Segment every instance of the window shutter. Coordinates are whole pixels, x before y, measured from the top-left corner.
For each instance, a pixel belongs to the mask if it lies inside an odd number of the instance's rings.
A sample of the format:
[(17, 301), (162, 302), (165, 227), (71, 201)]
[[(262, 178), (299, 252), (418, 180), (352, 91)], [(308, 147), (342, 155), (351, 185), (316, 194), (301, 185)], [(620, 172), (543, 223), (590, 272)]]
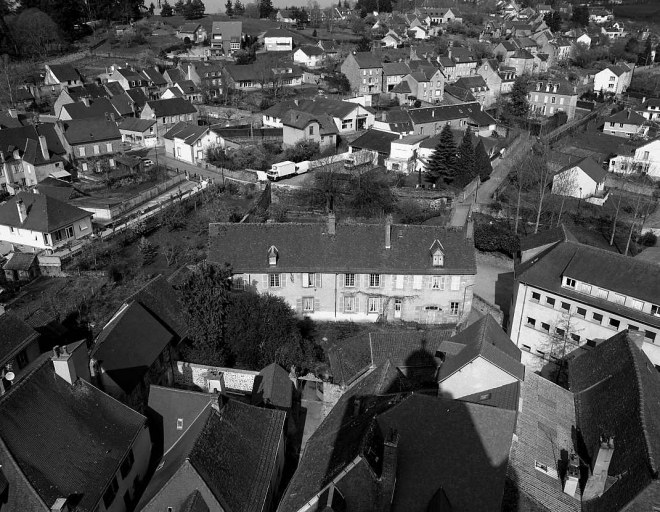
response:
[(309, 287), (309, 274), (307, 273), (302, 273), (301, 276), (302, 287), (305, 288)]
[(345, 274), (340, 274), (338, 275), (339, 283), (338, 287), (340, 288), (343, 288), (345, 284), (345, 278), (346, 280)]
[(355, 297), (355, 312), (357, 313), (361, 312), (360, 305), (360, 298), (357, 294)]
[(321, 273), (317, 273), (316, 275), (315, 273), (316, 279), (316, 287), (321, 288), (322, 286), (322, 275)]
[(345, 308), (344, 303), (344, 297), (345, 296), (341, 295), (339, 297), (339, 312), (342, 313), (343, 313)]
[(430, 276), (423, 276), (423, 280), (425, 284), (424, 288), (432, 288), (432, 277)]
[(262, 285), (264, 289), (264, 290), (268, 289), (269, 282), (268, 284), (269, 275), (268, 274), (264, 274), (263, 276), (262, 274)]
[(282, 273), (281, 275), (280, 273), (280, 287), (284, 288), (285, 287), (286, 287), (287, 274), (286, 273)]
[(296, 309), (298, 313), (302, 313), (302, 298), (298, 298), (297, 300), (296, 298)]
[(320, 311), (321, 309), (321, 302), (319, 298), (314, 298), (314, 311)]

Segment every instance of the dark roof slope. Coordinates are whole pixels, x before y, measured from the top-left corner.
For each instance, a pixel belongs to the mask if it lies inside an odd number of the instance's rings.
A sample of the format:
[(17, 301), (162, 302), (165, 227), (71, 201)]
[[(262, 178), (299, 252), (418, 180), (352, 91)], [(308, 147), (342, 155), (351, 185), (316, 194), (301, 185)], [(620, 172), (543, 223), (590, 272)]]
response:
[(112, 380), (118, 384), (127, 395), (138, 385), (165, 348), (173, 339), (173, 335), (136, 301), (129, 304), (124, 305), (111, 321), (104, 327), (98, 337), (92, 354)]
[(76, 102), (63, 105), (62, 109), (67, 112), (71, 119), (75, 120), (88, 119), (102, 119), (111, 114), (119, 117), (120, 114), (113, 104), (109, 99), (102, 97), (90, 100), (89, 106), (82, 101), (76, 101)]
[(0, 364), (5, 362), (27, 346), (37, 338), (38, 334), (35, 330), (22, 320), (9, 311), (0, 316)]
[[(79, 496), (77, 510), (88, 512), (95, 510), (104, 490), (117, 471), (134, 440), (146, 423), (146, 418), (105, 394), (84, 380), (78, 380), (73, 386), (57, 375), (48, 356), (44, 357), (31, 374), (26, 376), (0, 399), (0, 437), (29, 483), (45, 503), (53, 504), (58, 497)], [(20, 510), (35, 510), (22, 503)]]
[(624, 331), (605, 341), (592, 350), (582, 354), (569, 363), (570, 388), (575, 394), (577, 425), (582, 435), (587, 458), (593, 465), (598, 454), (601, 435), (614, 436), (614, 450), (608, 471), (607, 484), (603, 496), (583, 503), (583, 510), (605, 512), (620, 510), (657, 477), (660, 452), (660, 375), (628, 331)]
[(91, 119), (82, 119), (67, 121), (63, 122), (64, 136), (70, 145), (83, 144), (90, 144), (96, 142), (103, 142), (121, 139), (121, 133), (115, 122), (101, 118), (95, 118)]
[(56, 78), (61, 82), (73, 81), (77, 81), (81, 80), (80, 74), (78, 72), (72, 65), (68, 64), (50, 64), (48, 66)]
[[(43, 194), (24, 192), (20, 192), (0, 206), (0, 224), (43, 233), (49, 233), (71, 224), (76, 221), (92, 215), (88, 212)], [(20, 222), (17, 205), (18, 200), (23, 201), (27, 211), (27, 217), (24, 222)]]
[(605, 118), (604, 121), (606, 123), (630, 124), (639, 126), (645, 124), (648, 120), (634, 110), (630, 109), (626, 109), (618, 112), (610, 116)]
[[(37, 257), (37, 253), (27, 253), (13, 252), (8, 255), (8, 261), (2, 266), (3, 270), (13, 270), (26, 271), (30, 269), (34, 263)], [(0, 354), (2, 353), (0, 350)]]
[(262, 403), (282, 408), (290, 408), (292, 404), (292, 383), (287, 372), (278, 363), (271, 363), (259, 372), (259, 374), (255, 379), (252, 400), (253, 404), (257, 405)]
[(171, 140), (178, 139), (182, 139), (186, 144), (191, 145), (195, 143), (199, 138), (205, 134), (208, 130), (208, 126), (199, 126), (181, 121), (176, 124), (165, 133), (164, 138)]
[(557, 175), (567, 170), (577, 167), (579, 168), (596, 183), (600, 183), (604, 182), (608, 172), (600, 166), (590, 157), (586, 157), (576, 163), (569, 164), (557, 172)]
[[(272, 272), (273, 268), (268, 265), (268, 249), (274, 245), (278, 251), (277, 272), (309, 272), (322, 271), (364, 273), (378, 271), (383, 273), (432, 274), (476, 274), (475, 254), (473, 241), (466, 238), (464, 230), (458, 230), (418, 225), (391, 225), (391, 249), (385, 249), (385, 230), (383, 225), (356, 224), (352, 225), (336, 224), (336, 235), (328, 235), (325, 224), (244, 224), (216, 223), (209, 226), (209, 261), (220, 264), (231, 263), (236, 272)], [(435, 240), (439, 240), (445, 249), (444, 267), (433, 267), (429, 250)]]
[[(53, 124), (40, 124), (36, 125), (21, 126), (13, 128), (8, 128), (0, 130), (0, 153), (3, 153), (7, 159), (12, 158), (12, 154), (15, 149), (23, 152), (22, 158), (28, 159), (34, 165), (40, 165), (53, 160), (62, 160), (58, 157), (64, 156), (66, 152), (56, 132)], [(50, 160), (44, 160), (40, 146), (37, 150), (40, 135), (45, 137)], [(27, 153), (27, 141), (32, 141), (36, 150), (32, 154), (32, 158)]]
[(359, 68), (363, 69), (364, 68), (382, 68), (383, 66), (381, 59), (377, 56), (370, 52), (357, 52), (352, 55), (358, 64)]
[(354, 148), (371, 150), (383, 154), (390, 155), (391, 143), (399, 138), (399, 134), (375, 129), (369, 129), (349, 144)]
[(414, 124), (420, 124), (436, 122), (449, 121), (459, 119), (470, 119), (479, 126), (488, 126), (497, 123), (489, 114), (482, 110), (481, 105), (477, 102), (467, 103), (433, 107), (426, 107), (409, 109), (408, 112)]
[(171, 99), (152, 100), (147, 102), (147, 105), (150, 106), (156, 117), (161, 117), (185, 114), (189, 114), (197, 112), (196, 108), (187, 100), (183, 98), (169, 98)]

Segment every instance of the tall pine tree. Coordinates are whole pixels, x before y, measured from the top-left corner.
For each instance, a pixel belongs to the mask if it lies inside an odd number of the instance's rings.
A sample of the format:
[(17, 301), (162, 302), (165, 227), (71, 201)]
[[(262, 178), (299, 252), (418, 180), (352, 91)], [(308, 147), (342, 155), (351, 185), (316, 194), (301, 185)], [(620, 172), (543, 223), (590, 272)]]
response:
[(525, 118), (529, 111), (529, 104), (527, 98), (527, 93), (528, 79), (525, 75), (516, 77), (510, 96), (510, 114), (515, 117)]
[(465, 186), (473, 180), (477, 175), (475, 167), (475, 154), (472, 142), (472, 133), (470, 127), (466, 128), (462, 141), (458, 148), (458, 172), (456, 180), (456, 184), (459, 186)]
[(491, 161), (487, 153), (482, 139), (481, 138), (475, 148), (475, 169), (479, 176), (482, 182), (486, 181), (490, 176), (492, 169)]
[(231, 17), (233, 14), (234, 13), (233, 8), (232, 0), (227, 0), (227, 2), (225, 5), (226, 10), (226, 14)]
[(245, 8), (241, 1), (240, 0), (236, 0), (234, 6), (233, 11), (236, 16), (243, 16), (245, 12)]
[(446, 124), (443, 128), (440, 134), (439, 141), (434, 151), (429, 160), (427, 167), (427, 180), (432, 183), (437, 184), (442, 179), (445, 184), (449, 184), (455, 179), (457, 172), (457, 160), (456, 156), (457, 150), (449, 124)]

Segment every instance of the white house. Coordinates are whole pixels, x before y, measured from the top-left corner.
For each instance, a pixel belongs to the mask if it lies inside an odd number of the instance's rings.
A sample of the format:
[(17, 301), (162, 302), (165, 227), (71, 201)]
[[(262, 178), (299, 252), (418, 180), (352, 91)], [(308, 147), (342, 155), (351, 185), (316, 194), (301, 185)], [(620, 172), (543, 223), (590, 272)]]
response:
[(602, 70), (595, 75), (593, 91), (597, 93), (602, 92), (606, 94), (613, 94), (618, 95), (624, 93), (629, 86), (632, 79), (634, 65), (620, 64), (616, 65), (611, 65)]
[(603, 132), (609, 134), (621, 137), (647, 137), (650, 127), (650, 122), (643, 116), (637, 112), (631, 109), (625, 109), (610, 116), (604, 119)]
[(204, 160), (206, 149), (213, 144), (218, 143), (218, 138), (208, 127), (202, 126), (198, 126), (183, 122), (179, 122), (168, 131), (164, 136), (166, 154), (176, 159), (195, 164)]
[(325, 59), (325, 54), (323, 50), (317, 46), (302, 46), (296, 50), (293, 55), (293, 61), (309, 68), (315, 68), (321, 66)]
[(289, 31), (281, 29), (272, 29), (265, 32), (263, 36), (264, 42), (264, 47), (266, 50), (271, 52), (276, 51), (292, 51), (293, 47), (293, 39)]
[(408, 174), (415, 172), (418, 168), (418, 153), (421, 142), (428, 138), (430, 135), (409, 135), (391, 142), (389, 157), (385, 161), (385, 165), (388, 170)]
[(603, 192), (606, 178), (607, 172), (603, 169), (595, 162), (591, 158), (587, 157), (574, 164), (569, 164), (557, 172), (553, 178), (552, 189), (552, 193), (554, 194), (578, 198), (585, 198), (597, 195)]
[(576, 43), (582, 44), (586, 46), (588, 48), (590, 48), (592, 40), (592, 38), (585, 32), (576, 38)]
[(643, 102), (643, 104), (636, 110), (640, 114), (645, 118), (649, 120), (653, 120), (660, 121), (660, 98), (650, 98)]
[(619, 154), (612, 158), (609, 163), (609, 170), (616, 173), (625, 174), (639, 173), (647, 175), (650, 179), (660, 180), (660, 139), (655, 139), (635, 149), (633, 153), (629, 154)]

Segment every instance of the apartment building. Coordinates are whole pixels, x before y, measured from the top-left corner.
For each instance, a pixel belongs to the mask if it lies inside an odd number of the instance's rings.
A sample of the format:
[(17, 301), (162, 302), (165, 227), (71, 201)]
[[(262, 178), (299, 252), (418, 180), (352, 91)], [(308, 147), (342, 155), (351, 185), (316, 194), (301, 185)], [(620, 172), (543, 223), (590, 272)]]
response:
[(210, 224), (208, 262), (219, 264), (230, 263), (233, 267), (235, 288), (272, 294), (282, 298), (301, 315), (320, 320), (342, 320), (366, 322), (387, 321), (413, 321), (432, 324), (457, 324), (465, 320), (471, 309), (473, 288), (476, 271), (474, 245), (466, 230), (414, 225), (395, 225), (388, 221), (384, 225), (336, 224), (334, 214), (330, 214), (326, 224)]
[(578, 96), (576, 88), (566, 80), (539, 80), (534, 82), (529, 86), (528, 99), (531, 113), (542, 116), (551, 116), (557, 112), (562, 111), (566, 113), (569, 121), (575, 117)]
[(599, 340), (604, 340), (625, 329), (637, 332), (644, 336), (643, 350), (654, 364), (660, 365), (660, 266), (580, 243), (564, 228), (558, 228), (529, 237), (521, 242), (521, 258), (515, 269), (515, 281), (509, 326), (510, 337), (523, 351), (523, 363), (538, 369), (562, 356), (566, 345), (566, 354), (584, 345), (593, 346)]
[(380, 58), (368, 52), (356, 52), (348, 55), (341, 65), (341, 72), (348, 78), (352, 91), (359, 94), (373, 94), (380, 93), (383, 89), (382, 83), (383, 79), (383, 65)]

